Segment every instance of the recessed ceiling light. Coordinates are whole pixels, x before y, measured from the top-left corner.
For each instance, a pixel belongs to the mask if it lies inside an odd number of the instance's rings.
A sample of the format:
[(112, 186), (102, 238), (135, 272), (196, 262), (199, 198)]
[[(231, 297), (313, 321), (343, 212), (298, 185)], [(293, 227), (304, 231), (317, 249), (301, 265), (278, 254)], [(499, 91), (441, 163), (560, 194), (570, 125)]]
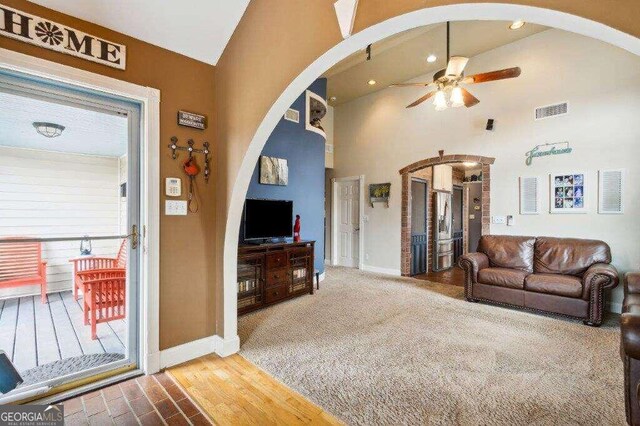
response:
[(463, 162), (462, 164), (466, 167), (473, 167), (478, 165), (478, 163), (476, 162)]
[(426, 59), (428, 63), (432, 63), (436, 61), (437, 59), (436, 55), (432, 54), (431, 54), (426, 58), (428, 59)]
[(515, 20), (517, 21), (513, 21), (509, 26), (509, 29), (514, 30), (516, 30), (522, 28), (525, 24), (526, 23), (522, 20)]
[(372, 79), (368, 81), (368, 84), (371, 85), (375, 85), (376, 83), (376, 81)]

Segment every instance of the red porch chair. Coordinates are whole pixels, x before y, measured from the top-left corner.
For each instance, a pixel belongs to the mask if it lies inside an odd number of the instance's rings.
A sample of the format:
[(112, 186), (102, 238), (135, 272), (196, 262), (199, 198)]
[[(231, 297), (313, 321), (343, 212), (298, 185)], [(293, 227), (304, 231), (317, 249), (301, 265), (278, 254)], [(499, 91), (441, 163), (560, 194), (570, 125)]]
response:
[(10, 237), (12, 241), (0, 243), (0, 288), (5, 288), (32, 285), (40, 285), (41, 301), (43, 304), (47, 303), (46, 292), (47, 277), (46, 272), (46, 268), (47, 262), (42, 260), (42, 254), (41, 243), (37, 242), (23, 242), (24, 237)]
[(126, 270), (121, 268), (117, 269), (110, 269), (83, 271), (78, 273), (81, 283), (83, 294), (83, 301), (84, 321), (85, 325), (91, 325), (91, 338), (95, 340), (97, 336), (96, 332), (97, 324), (127, 317), (126, 316)]
[(69, 260), (69, 262), (73, 263), (74, 291), (74, 299), (77, 300), (78, 296), (78, 291), (82, 285), (81, 281), (79, 278), (78, 273), (84, 271), (100, 269), (126, 268), (127, 258), (127, 239), (124, 239), (121, 244), (118, 254), (116, 258), (98, 257), (77, 258)]

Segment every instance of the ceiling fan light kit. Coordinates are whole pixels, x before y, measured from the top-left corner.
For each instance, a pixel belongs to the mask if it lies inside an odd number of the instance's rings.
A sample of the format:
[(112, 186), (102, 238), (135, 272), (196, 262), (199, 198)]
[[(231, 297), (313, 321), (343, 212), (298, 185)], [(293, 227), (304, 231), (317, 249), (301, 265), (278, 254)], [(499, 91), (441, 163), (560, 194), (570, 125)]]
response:
[[(436, 88), (436, 92), (429, 92), (406, 107), (408, 108), (415, 107), (430, 98), (435, 97), (433, 103), (437, 111), (442, 111), (450, 107), (459, 107), (464, 106), (469, 108), (479, 103), (479, 100), (463, 87), (459, 84), (474, 84), (518, 77), (522, 71), (517, 67), (472, 75), (473, 76), (464, 77), (464, 70), (470, 58), (459, 56), (450, 56), (450, 22), (447, 22), (446, 40), (447, 54), (447, 68), (436, 72), (433, 77), (433, 81), (428, 83), (403, 83), (390, 85), (393, 87), (431, 87)], [(448, 101), (447, 94), (450, 94)]]

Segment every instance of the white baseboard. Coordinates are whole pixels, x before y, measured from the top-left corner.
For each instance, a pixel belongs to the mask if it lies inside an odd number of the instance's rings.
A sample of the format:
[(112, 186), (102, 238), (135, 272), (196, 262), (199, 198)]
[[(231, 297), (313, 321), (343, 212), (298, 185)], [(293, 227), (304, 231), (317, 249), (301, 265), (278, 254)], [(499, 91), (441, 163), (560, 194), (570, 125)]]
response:
[(240, 341), (238, 336), (228, 339), (224, 339), (219, 336), (214, 335), (160, 351), (160, 356), (159, 365), (161, 369), (186, 362), (196, 358), (215, 353), (222, 357), (228, 356), (238, 352), (240, 347)]
[(231, 338), (225, 339), (217, 335), (213, 336), (215, 343), (215, 353), (221, 357), (225, 357), (239, 352), (240, 346), (240, 341), (239, 336), (235, 336)]
[(326, 277), (326, 271), (321, 273), (320, 273), (319, 277), (319, 281), (322, 282)]
[(205, 338), (204, 338), (163, 350), (160, 353), (160, 369), (183, 363), (208, 354), (214, 353), (216, 349), (216, 336), (210, 336)]
[(401, 272), (399, 269), (383, 268), (367, 265), (363, 265), (362, 270), (370, 272), (378, 273), (387, 275), (400, 276), (401, 276)]

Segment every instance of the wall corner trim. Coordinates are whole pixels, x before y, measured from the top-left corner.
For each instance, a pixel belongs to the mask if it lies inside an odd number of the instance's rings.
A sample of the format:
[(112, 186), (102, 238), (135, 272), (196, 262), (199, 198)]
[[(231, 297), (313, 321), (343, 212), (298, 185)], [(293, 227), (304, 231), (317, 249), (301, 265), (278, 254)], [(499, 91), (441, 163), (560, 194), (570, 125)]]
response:
[(217, 336), (213, 336), (215, 344), (215, 353), (221, 357), (226, 357), (234, 354), (240, 351), (240, 340), (238, 335), (226, 339), (216, 335)]

